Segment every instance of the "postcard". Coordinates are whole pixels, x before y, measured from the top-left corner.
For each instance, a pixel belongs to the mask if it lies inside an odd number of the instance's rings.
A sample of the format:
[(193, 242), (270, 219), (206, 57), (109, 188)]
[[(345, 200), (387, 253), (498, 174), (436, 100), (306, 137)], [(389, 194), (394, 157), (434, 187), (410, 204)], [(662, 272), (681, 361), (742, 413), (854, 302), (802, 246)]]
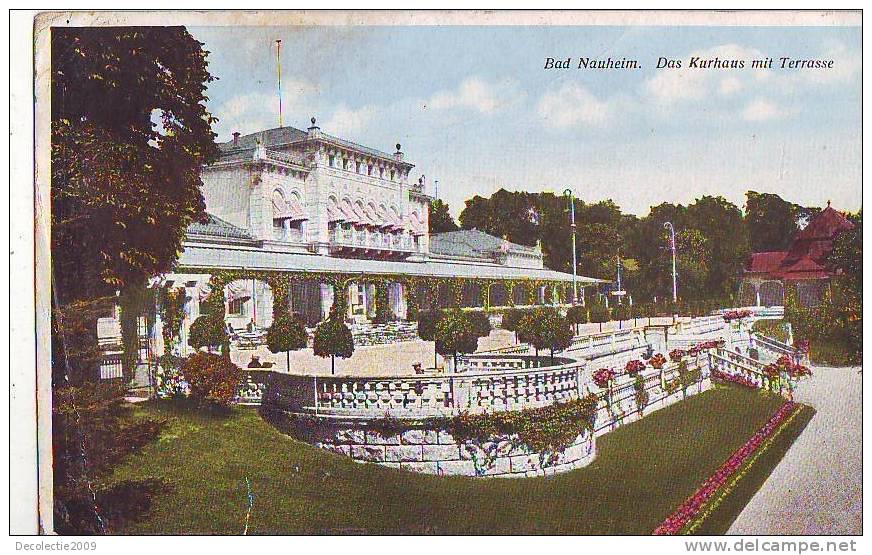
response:
[[(19, 533), (71, 535), (535, 535), (650, 536), (850, 536), (862, 534), (862, 28), (860, 11), (513, 11), (216, 11), (44, 12), (33, 17), (35, 366), (12, 376), (15, 404), (36, 399), (33, 444), (24, 433), (10, 447), (36, 456), (21, 472), (39, 472), (29, 499), (17, 481)], [(833, 541), (833, 550), (851, 551), (854, 543)]]

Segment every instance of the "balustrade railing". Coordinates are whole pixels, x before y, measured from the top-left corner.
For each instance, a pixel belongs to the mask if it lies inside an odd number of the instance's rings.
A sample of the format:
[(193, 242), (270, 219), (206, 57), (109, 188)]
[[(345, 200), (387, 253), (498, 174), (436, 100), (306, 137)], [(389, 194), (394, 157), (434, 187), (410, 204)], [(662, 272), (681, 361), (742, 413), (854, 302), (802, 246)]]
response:
[(414, 251), (415, 248), (411, 236), (404, 234), (393, 234), (376, 231), (362, 230), (332, 229), (330, 233), (330, 240), (336, 247), (346, 247), (385, 250), (408, 251)]
[(583, 387), (583, 364), (573, 363), (542, 368), (502, 371), (469, 372), (449, 375), (388, 378), (299, 376), (275, 373), (271, 375), (263, 403), (289, 411), (339, 416), (377, 417), (387, 415), (398, 417), (419, 417), (451, 415), (464, 411), (476, 412), (516, 410), (543, 406), (556, 402), (577, 398)]
[(759, 349), (761, 348), (771, 352), (774, 359), (783, 355), (787, 355), (801, 364), (808, 364), (808, 354), (799, 350), (794, 347), (770, 337), (754, 333), (752, 336), (753, 345)]

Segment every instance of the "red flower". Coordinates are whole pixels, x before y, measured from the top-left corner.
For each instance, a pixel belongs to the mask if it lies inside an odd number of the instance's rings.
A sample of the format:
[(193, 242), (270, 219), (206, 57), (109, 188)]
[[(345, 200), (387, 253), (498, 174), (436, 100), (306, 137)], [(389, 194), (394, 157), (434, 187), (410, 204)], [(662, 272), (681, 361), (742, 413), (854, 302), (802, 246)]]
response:
[(651, 367), (657, 369), (662, 369), (664, 365), (665, 365), (667, 361), (665, 357), (661, 353), (656, 353), (650, 358), (648, 362)]
[(711, 476), (702, 484), (698, 490), (681, 505), (654, 530), (653, 535), (677, 535), (696, 516), (708, 501), (735, 473), (754, 453), (779, 427), (798, 407), (792, 402), (786, 402), (763, 427), (759, 430), (740, 448)]
[(679, 349), (675, 349), (669, 352), (669, 356), (672, 362), (679, 362), (683, 359), (686, 354), (684, 350)]
[(593, 373), (593, 380), (596, 385), (601, 388), (606, 388), (609, 384), (615, 377), (615, 373), (612, 369), (606, 368), (602, 368)]
[(763, 371), (766, 376), (770, 378), (776, 378), (780, 377), (782, 369), (778, 364), (769, 364), (763, 367)]
[(635, 375), (642, 371), (645, 367), (645, 363), (639, 360), (631, 360), (626, 364), (625, 369), (626, 372), (631, 375)]

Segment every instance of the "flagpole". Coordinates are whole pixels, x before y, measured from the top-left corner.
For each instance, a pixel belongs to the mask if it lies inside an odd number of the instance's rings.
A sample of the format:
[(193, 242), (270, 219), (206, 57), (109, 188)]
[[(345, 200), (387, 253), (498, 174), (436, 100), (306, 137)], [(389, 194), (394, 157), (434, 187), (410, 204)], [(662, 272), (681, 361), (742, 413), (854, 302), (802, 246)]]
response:
[(279, 127), (283, 127), (282, 99), (281, 78), (281, 61), (280, 57), (281, 43), (281, 39), (277, 39), (276, 41), (277, 76), (278, 74), (278, 89), (279, 111)]

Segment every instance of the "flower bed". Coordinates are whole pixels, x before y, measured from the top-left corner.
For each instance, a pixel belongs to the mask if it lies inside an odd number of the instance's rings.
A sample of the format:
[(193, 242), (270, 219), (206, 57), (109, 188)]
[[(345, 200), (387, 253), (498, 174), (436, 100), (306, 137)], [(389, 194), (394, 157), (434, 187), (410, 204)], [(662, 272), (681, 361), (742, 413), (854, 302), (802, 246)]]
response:
[(703, 508), (713, 497), (745, 463), (749, 461), (761, 445), (769, 439), (778, 431), (788, 418), (793, 416), (800, 408), (794, 403), (789, 401), (782, 406), (763, 427), (759, 430), (740, 448), (710, 477), (704, 482), (702, 486), (657, 527), (654, 531), (653, 535), (678, 535), (692, 521), (699, 516)]
[(735, 375), (727, 373), (717, 369), (711, 369), (711, 376), (712, 378), (719, 381), (733, 383), (754, 389), (760, 389), (759, 385), (745, 375)]

